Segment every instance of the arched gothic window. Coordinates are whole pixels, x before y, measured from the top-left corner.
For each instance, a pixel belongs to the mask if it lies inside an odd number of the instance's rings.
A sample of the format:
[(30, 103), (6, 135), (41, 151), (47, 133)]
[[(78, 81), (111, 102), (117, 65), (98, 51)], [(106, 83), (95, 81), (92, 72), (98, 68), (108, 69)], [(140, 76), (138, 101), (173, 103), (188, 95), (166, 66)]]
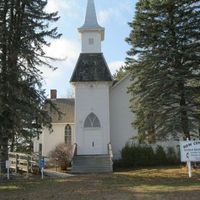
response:
[(65, 127), (65, 142), (67, 145), (71, 145), (71, 139), (72, 135), (71, 131), (71, 127), (68, 123)]
[(90, 113), (87, 117), (84, 123), (84, 128), (100, 128), (101, 127), (100, 122), (98, 118), (94, 113)]

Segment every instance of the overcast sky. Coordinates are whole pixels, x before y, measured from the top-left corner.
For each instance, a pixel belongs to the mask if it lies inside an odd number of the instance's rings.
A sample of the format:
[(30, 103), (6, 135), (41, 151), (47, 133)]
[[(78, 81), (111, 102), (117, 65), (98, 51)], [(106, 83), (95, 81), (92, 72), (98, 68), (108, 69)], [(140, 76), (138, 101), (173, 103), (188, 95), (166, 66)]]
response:
[[(64, 34), (61, 39), (52, 41), (51, 46), (45, 49), (47, 55), (62, 59), (67, 58), (63, 61), (57, 61), (52, 64), (58, 69), (53, 72), (47, 68), (43, 69), (45, 82), (44, 83), (44, 88), (46, 89), (46, 93), (49, 94), (49, 89), (57, 89), (58, 93), (58, 97), (62, 98), (70, 96), (72, 94), (72, 90), (69, 81), (81, 50), (81, 45), (80, 36), (77, 30), (77, 28), (83, 25), (86, 11), (87, 0), (48, 0), (47, 11), (59, 11), (60, 20), (54, 25), (58, 27), (60, 33)], [(125, 43), (125, 38), (129, 35), (130, 29), (127, 23), (131, 21), (133, 17), (134, 13), (135, 4), (137, 0), (95, 0), (96, 9), (98, 21), (101, 26), (105, 27), (105, 39), (102, 44), (102, 50), (112, 74), (123, 64), (126, 57), (126, 53), (130, 48), (126, 42)]]

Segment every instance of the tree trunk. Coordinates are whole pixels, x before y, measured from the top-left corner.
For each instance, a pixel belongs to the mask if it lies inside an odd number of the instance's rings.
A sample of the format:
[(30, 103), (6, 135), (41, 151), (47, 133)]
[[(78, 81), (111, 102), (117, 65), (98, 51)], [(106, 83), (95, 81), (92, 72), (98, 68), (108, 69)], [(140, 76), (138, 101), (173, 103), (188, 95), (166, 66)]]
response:
[(15, 142), (15, 138), (13, 134), (10, 145), (10, 151), (13, 152), (14, 150)]
[(188, 119), (187, 112), (186, 111), (182, 111), (181, 114), (181, 123), (183, 132), (185, 139), (189, 139), (190, 140), (191, 139), (190, 134), (188, 123)]
[(200, 126), (199, 128), (199, 140), (200, 138)]
[(184, 139), (189, 139), (189, 140), (191, 139), (190, 135), (189, 126), (189, 121), (187, 113), (186, 106), (187, 106), (186, 103), (184, 88), (184, 83), (181, 82), (179, 86), (180, 86), (181, 95), (179, 96), (181, 97), (180, 102), (181, 111), (180, 116), (181, 114), (180, 118), (181, 116), (181, 125), (184, 136)]
[(0, 166), (1, 172), (4, 172), (2, 173), (6, 172), (6, 168), (5, 163), (6, 165), (6, 160), (8, 160), (8, 138), (0, 138)]

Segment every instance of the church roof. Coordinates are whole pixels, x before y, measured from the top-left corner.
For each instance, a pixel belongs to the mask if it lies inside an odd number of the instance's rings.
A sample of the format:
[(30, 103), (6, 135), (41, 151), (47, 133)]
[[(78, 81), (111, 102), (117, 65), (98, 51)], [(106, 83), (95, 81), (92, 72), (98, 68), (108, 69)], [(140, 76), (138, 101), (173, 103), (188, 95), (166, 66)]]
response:
[(51, 110), (50, 106), (47, 106), (46, 109), (51, 117), (52, 119), (52, 123), (74, 123), (74, 116), (75, 104), (75, 100), (73, 99), (67, 99), (62, 98), (64, 99), (59, 99), (51, 100), (52, 102), (57, 108), (61, 113), (60, 117), (58, 113), (58, 112), (53, 109), (53, 107)]
[(112, 76), (106, 62), (104, 57), (102, 53), (81, 53), (78, 60), (74, 71), (71, 78), (70, 82), (80, 82), (99, 81), (113, 81)]
[(104, 33), (105, 29), (98, 24), (96, 13), (95, 7), (94, 0), (88, 0), (86, 13), (84, 25), (82, 26), (78, 29), (80, 32), (89, 31), (87, 30), (97, 31), (101, 31), (102, 33), (102, 38), (104, 38)]

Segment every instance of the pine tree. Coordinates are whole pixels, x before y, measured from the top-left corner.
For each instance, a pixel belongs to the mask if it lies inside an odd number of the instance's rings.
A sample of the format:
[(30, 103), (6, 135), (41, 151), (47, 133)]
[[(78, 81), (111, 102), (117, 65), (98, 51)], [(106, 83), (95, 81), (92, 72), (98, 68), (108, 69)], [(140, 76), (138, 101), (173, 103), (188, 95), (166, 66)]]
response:
[(25, 132), (33, 135), (37, 134), (41, 129), (42, 125), (46, 125), (50, 127), (50, 118), (47, 113), (43, 109), (46, 99), (44, 91), (41, 84), (42, 78), (42, 74), (39, 67), (46, 65), (52, 67), (48, 63), (49, 58), (45, 56), (45, 53), (42, 48), (49, 45), (47, 38), (56, 39), (61, 36), (57, 32), (57, 28), (49, 29), (49, 23), (58, 21), (57, 13), (46, 13), (44, 9), (47, 4), (47, 0), (1, 0), (0, 3), (0, 83), (0, 163), (4, 163), (1, 167), (5, 167), (5, 161), (8, 157), (8, 145), (9, 141), (14, 142), (16, 135), (24, 134)]
[(128, 91), (132, 94), (132, 111), (136, 113), (136, 120), (133, 124), (139, 129), (139, 133), (148, 136), (153, 133), (156, 138), (161, 139), (169, 136), (189, 138), (193, 135), (197, 135), (199, 127), (200, 111), (200, 104), (199, 100), (200, 94), (200, 14), (200, 0), (140, 0), (137, 4), (135, 17), (131, 23), (129, 23), (132, 30), (127, 41), (132, 47), (128, 53), (129, 57), (127, 59), (130, 66), (129, 69), (132, 75), (133, 83)]
[(115, 74), (113, 76), (114, 80), (118, 81), (124, 78), (124, 77), (130, 72), (128, 71), (126, 66), (122, 66), (117, 70), (116, 70)]

